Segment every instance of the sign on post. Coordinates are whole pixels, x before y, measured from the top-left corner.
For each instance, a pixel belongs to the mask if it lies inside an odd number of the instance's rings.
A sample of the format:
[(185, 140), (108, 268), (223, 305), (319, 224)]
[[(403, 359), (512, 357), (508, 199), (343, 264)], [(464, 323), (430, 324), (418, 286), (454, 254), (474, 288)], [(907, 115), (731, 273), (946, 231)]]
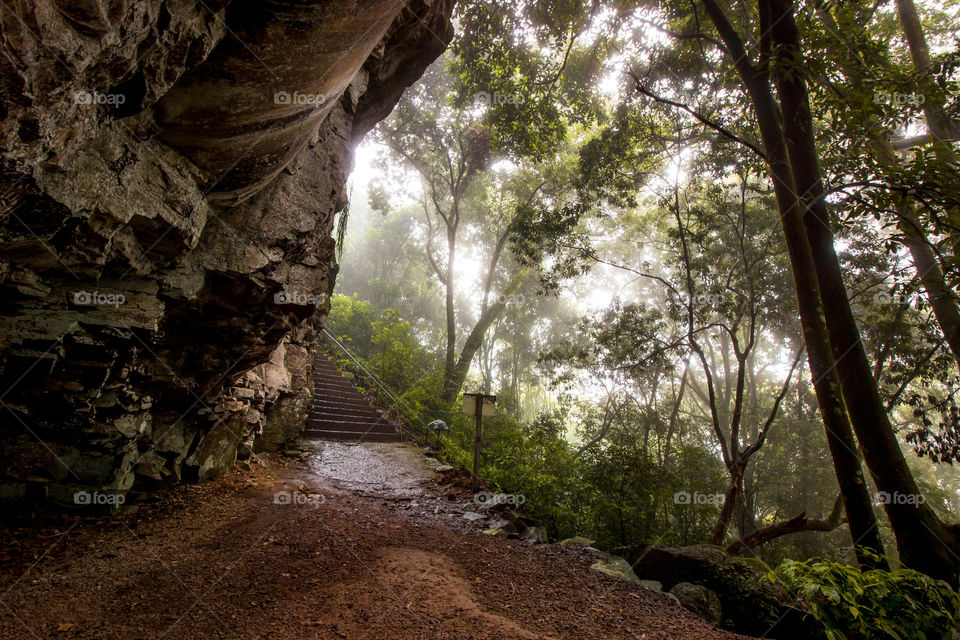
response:
[(495, 415), (495, 409), (496, 395), (470, 394), (463, 394), (463, 414), (473, 416), (477, 415), (476, 409), (478, 401), (481, 401), (482, 411), (482, 415), (487, 417)]
[(491, 416), (495, 415), (495, 408), (496, 396), (483, 394), (463, 394), (463, 414), (475, 416), (476, 420), (473, 468), (473, 492), (476, 494), (479, 490), (479, 463), (481, 443), (482, 421), (482, 416)]

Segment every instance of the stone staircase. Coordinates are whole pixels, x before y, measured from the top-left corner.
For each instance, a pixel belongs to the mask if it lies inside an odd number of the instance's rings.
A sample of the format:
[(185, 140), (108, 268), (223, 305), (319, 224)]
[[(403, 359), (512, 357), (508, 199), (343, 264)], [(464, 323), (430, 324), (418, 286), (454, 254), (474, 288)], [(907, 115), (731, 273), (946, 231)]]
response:
[(323, 353), (319, 353), (314, 369), (315, 401), (314, 407), (308, 418), (307, 425), (303, 433), (303, 438), (361, 441), (394, 442), (400, 440), (400, 434), (396, 425), (381, 416), (365, 397), (359, 393), (350, 381), (341, 374), (332, 360)]

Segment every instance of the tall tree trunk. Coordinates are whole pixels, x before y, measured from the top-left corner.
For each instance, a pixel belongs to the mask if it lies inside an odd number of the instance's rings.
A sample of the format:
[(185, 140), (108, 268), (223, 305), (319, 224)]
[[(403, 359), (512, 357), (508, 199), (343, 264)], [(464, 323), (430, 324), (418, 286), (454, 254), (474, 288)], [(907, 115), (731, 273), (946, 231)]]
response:
[(445, 303), (446, 325), (446, 343), (445, 356), (444, 379), (447, 380), (451, 376), (455, 366), (456, 354), (456, 318), (454, 302), (454, 275), (456, 240), (456, 230), (448, 225), (447, 230), (447, 242), (448, 248), (447, 265), (445, 277)]
[[(755, 110), (788, 250), (811, 374), (855, 549), (861, 564), (871, 564), (870, 557), (862, 551), (866, 547), (882, 554), (883, 548), (869, 494), (863, 475), (848, 415), (843, 402), (814, 270), (813, 258), (805, 232), (780, 124), (780, 114), (772, 95), (766, 74), (751, 63), (742, 41), (715, 0), (702, 0), (711, 20), (717, 28), (738, 73), (747, 90)], [(770, 22), (769, 15), (760, 24), (761, 31), (768, 30)]]
[[(922, 25), (913, 0), (896, 0), (897, 11), (908, 45), (915, 70), (922, 80), (921, 88), (929, 83), (928, 75), (932, 67), (932, 63)], [(924, 99), (923, 108), (928, 128), (933, 137), (935, 150), (938, 154), (953, 157), (953, 151), (946, 142), (952, 138), (954, 126), (941, 103), (930, 99)]]
[(755, 491), (749, 475), (745, 475), (742, 484), (739, 498), (734, 506), (733, 515), (733, 520), (736, 526), (740, 539), (749, 536), (757, 530), (754, 508), (755, 508)]
[(851, 309), (834, 243), (818, 161), (806, 88), (799, 70), (803, 62), (791, 0), (769, 0), (772, 36), (781, 73), (777, 74), (776, 81), (783, 117), (784, 134), (796, 192), (804, 209), (803, 224), (812, 254), (816, 277), (823, 305), (831, 311), (825, 318), (844, 400), (866, 461), (879, 490), (890, 497), (884, 505), (896, 537), (901, 558), (906, 565), (935, 577), (955, 583), (960, 569), (959, 549), (952, 534), (923, 499), (901, 450), (879, 394)]
[(521, 405), (519, 386), (519, 354), (518, 343), (520, 339), (520, 323), (514, 317), (514, 332), (513, 341), (511, 347), (511, 365), (510, 384), (509, 386), (516, 413), (520, 415)]
[(672, 439), (678, 419), (680, 408), (684, 397), (689, 369), (689, 365), (686, 365), (682, 374), (678, 391), (670, 413), (667, 432), (663, 444), (663, 452), (661, 462), (661, 466), (666, 469), (669, 468), (670, 458), (670, 452)]
[(730, 478), (728, 487), (721, 510), (711, 537), (711, 543), (715, 545), (721, 545), (722, 543), (740, 493), (744, 475), (744, 471), (747, 461), (738, 459), (729, 467), (728, 471)]

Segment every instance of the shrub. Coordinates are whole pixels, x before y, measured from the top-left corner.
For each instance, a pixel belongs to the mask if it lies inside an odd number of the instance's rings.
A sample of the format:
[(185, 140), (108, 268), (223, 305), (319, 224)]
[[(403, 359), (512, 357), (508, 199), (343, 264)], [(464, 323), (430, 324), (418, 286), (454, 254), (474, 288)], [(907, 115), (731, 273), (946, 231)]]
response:
[(824, 636), (830, 640), (874, 640), (886, 638), (897, 640), (953, 640), (960, 637), (960, 596), (946, 582), (935, 580), (914, 570), (899, 567), (891, 571), (877, 570), (861, 571), (855, 567), (823, 559), (813, 559), (802, 562), (787, 560), (769, 574), (771, 579), (781, 581), (795, 599), (797, 605), (803, 612), (819, 621), (824, 626)]

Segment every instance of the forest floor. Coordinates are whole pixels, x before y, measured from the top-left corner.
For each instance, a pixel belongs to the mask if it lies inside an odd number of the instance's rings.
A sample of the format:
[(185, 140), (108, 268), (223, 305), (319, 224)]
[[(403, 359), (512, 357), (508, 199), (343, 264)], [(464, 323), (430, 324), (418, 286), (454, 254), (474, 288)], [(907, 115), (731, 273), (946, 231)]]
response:
[(533, 543), (482, 534), (484, 523), (463, 517), (476, 509), (468, 488), (443, 483), (418, 449), (408, 445), (314, 442), (301, 457), (265, 456), (211, 482), (163, 489), (150, 504), (141, 503), (120, 516), (6, 523), (0, 527), (0, 638), (194, 639), (431, 639), (710, 640), (742, 637), (718, 630), (678, 606), (665, 595), (588, 569), (597, 557), (586, 547)]

